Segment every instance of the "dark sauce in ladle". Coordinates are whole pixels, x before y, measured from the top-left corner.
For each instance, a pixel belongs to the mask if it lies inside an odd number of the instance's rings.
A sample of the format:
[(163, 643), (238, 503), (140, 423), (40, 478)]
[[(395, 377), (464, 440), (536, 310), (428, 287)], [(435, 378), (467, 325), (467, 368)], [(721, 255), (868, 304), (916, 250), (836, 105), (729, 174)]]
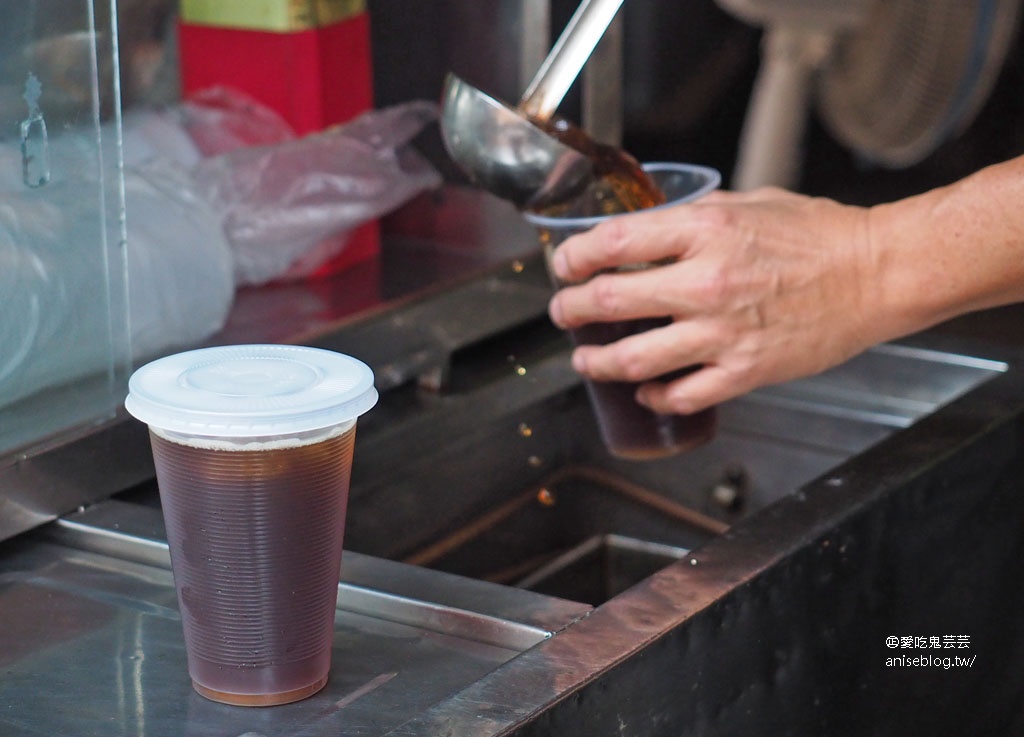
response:
[(548, 120), (531, 119), (532, 123), (565, 145), (583, 154), (592, 162), (594, 176), (587, 188), (564, 201), (547, 204), (533, 211), (552, 217), (586, 217), (612, 215), (649, 208), (666, 202), (663, 193), (634, 157), (617, 147), (597, 142), (579, 127), (556, 115)]

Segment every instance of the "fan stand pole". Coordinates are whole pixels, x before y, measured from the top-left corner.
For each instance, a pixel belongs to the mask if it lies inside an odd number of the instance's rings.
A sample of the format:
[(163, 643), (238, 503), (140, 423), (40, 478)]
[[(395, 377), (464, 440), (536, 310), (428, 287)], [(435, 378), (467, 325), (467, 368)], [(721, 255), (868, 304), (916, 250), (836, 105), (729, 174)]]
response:
[(808, 113), (811, 84), (814, 73), (827, 55), (832, 36), (818, 30), (811, 30), (782, 25), (766, 26), (762, 49), (762, 60), (740, 138), (737, 164), (732, 178), (732, 189), (742, 191), (770, 185), (791, 189), (797, 187), (802, 166), (802, 144)]

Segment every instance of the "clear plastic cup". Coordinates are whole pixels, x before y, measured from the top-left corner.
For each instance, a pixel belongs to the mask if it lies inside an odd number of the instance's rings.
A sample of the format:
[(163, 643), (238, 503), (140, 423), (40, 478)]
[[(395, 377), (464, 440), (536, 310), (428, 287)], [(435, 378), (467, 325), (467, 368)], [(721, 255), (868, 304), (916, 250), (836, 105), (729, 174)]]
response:
[[(716, 425), (716, 412), (713, 408), (690, 415), (663, 415), (651, 411), (635, 401), (636, 382), (596, 382), (587, 380), (585, 386), (606, 448), (612, 455), (629, 460), (649, 460), (677, 454), (702, 444), (713, 436)], [(668, 207), (697, 199), (718, 187), (721, 180), (719, 172), (712, 168), (681, 163), (648, 163), (643, 166), (665, 195), (666, 203), (657, 207)], [(589, 229), (609, 218), (629, 215), (552, 217), (526, 211), (523, 216), (537, 229), (548, 263), (560, 244), (572, 235)], [(574, 344), (607, 344), (627, 336), (666, 324), (669, 319), (645, 319), (628, 321), (590, 324), (568, 331)], [(580, 202), (575, 204), (583, 213), (600, 210), (596, 202)], [(632, 269), (649, 268), (645, 263), (628, 267)], [(683, 374), (685, 370), (661, 379), (667, 380)], [(556, 288), (564, 286), (551, 274)]]
[(125, 409), (148, 425), (183, 626), (189, 671), (195, 691), (212, 700), (235, 705), (264, 706), (294, 702), (316, 693), (326, 684), (329, 672), (345, 518), (357, 418), (378, 401), (371, 369), (352, 357), (320, 349), (282, 345), (247, 345), (202, 349), (169, 356), (143, 366), (131, 376)]

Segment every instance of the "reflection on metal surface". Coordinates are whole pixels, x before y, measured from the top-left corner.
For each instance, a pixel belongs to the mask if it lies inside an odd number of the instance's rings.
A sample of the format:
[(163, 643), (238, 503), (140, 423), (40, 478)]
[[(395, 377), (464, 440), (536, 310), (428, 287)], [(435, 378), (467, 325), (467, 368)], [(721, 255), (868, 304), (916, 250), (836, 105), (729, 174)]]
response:
[(110, 502), (45, 531), (50, 543), (37, 538), (0, 559), (0, 657), (5, 674), (0, 683), (0, 733), (10, 737), (81, 734), (150, 737), (222, 737), (226, 734), (385, 734), (584, 616), (590, 607), (513, 589), (507, 589), (347, 553), (336, 618), (334, 662), (327, 688), (306, 701), (270, 709), (240, 709), (210, 702), (192, 693), (185, 661), (183, 638), (166, 548), (160, 541), (159, 511)]
[(804, 408), (833, 418), (862, 421), (895, 428), (905, 427), (986, 380), (1008, 369), (1007, 363), (895, 344), (877, 346), (841, 365), (821, 374), (785, 384), (759, 389), (750, 395), (751, 400), (771, 405)]

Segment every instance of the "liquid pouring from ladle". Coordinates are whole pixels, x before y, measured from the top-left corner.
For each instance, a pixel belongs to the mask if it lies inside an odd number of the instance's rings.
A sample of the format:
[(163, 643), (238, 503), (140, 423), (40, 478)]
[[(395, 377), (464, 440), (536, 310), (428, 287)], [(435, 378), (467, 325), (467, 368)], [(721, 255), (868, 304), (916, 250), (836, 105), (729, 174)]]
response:
[(511, 108), (452, 74), (448, 75), (442, 97), (441, 130), (447, 151), (475, 184), (521, 207), (536, 207), (566, 199), (582, 189), (593, 178), (593, 163), (588, 156), (564, 144), (540, 127), (550, 120), (618, 11), (624, 0), (583, 0), (524, 93), (516, 109)]

